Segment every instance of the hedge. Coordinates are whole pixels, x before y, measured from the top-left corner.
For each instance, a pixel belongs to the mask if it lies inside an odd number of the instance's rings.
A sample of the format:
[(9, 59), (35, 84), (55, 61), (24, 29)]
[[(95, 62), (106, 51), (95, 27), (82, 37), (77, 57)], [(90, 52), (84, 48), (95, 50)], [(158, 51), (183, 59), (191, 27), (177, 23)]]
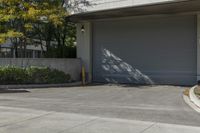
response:
[(71, 78), (72, 77), (68, 74), (66, 74), (63, 72), (55, 69), (51, 69), (47, 67), (33, 67), (22, 68), (14, 66), (4, 66), (6, 67), (0, 66), (0, 84), (52, 84), (65, 83), (70, 82)]

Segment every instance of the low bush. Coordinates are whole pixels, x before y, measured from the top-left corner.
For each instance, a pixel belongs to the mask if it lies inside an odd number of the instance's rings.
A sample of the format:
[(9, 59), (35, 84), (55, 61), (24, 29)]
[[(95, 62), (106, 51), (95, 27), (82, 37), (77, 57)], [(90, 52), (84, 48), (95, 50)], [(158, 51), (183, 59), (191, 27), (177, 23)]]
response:
[(1, 65), (0, 70), (0, 84), (50, 84), (65, 83), (70, 82), (71, 78), (69, 74), (66, 74), (63, 72), (55, 69), (51, 69), (47, 67), (34, 67), (22, 68), (13, 66), (9, 66), (3, 67)]

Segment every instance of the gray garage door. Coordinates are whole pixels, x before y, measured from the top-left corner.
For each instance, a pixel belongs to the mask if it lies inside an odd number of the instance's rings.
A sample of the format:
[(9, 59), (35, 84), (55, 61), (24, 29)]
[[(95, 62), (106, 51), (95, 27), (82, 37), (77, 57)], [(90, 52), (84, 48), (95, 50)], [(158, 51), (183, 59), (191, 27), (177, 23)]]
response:
[(99, 21), (93, 23), (93, 82), (105, 82), (126, 83), (149, 84), (164, 84), (187, 85), (196, 83), (196, 53), (196, 20), (195, 16), (172, 16), (168, 17), (155, 17), (131, 19)]

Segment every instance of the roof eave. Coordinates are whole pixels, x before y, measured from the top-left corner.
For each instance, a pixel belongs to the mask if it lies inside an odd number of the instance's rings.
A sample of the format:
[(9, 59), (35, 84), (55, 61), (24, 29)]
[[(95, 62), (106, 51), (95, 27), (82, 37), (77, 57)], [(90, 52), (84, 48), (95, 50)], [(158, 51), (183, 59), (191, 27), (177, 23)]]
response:
[(165, 2), (153, 4), (144, 5), (127, 7), (113, 9), (98, 11), (89, 12), (81, 13), (70, 16), (70, 18), (71, 20), (76, 22), (80, 21), (93, 20), (111, 18), (123, 17), (134, 16), (150, 15), (157, 14), (168, 14), (186, 12), (193, 12), (200, 11), (200, 0), (182, 0), (178, 1), (170, 2)]

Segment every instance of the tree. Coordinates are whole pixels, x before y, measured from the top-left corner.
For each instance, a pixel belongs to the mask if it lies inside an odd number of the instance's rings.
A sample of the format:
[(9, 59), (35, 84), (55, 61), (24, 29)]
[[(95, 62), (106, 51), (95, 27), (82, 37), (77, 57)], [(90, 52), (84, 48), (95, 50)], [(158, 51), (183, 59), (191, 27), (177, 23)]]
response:
[(59, 0), (11, 0), (0, 0), (0, 44), (4, 43), (9, 39), (11, 40), (14, 45), (15, 43), (15, 48), (20, 47), (26, 49), (27, 39), (31, 38), (33, 29), (36, 24), (41, 23), (47, 23), (55, 27), (62, 26), (64, 21), (65, 21), (65, 17), (69, 15)]
[[(40, 40), (41, 49), (47, 48), (47, 53), (46, 51), (45, 57), (67, 57), (69, 56), (67, 50), (71, 49), (74, 51), (74, 44), (76, 36), (74, 35), (76, 34), (75, 30), (75, 26), (67, 17), (70, 11), (78, 12), (82, 11), (81, 5), (89, 6), (89, 2), (86, 0), (0, 0), (0, 44), (5, 43), (9, 39), (14, 44), (15, 52), (15, 56), (18, 57), (18, 48), (23, 49), (23, 57), (26, 53), (27, 41), (31, 42), (35, 39)], [(55, 40), (57, 43), (55, 46), (50, 43)], [(45, 46), (42, 42), (46, 41), (45, 42)], [(74, 55), (70, 57), (74, 57), (75, 53)]]
[[(76, 39), (76, 35), (75, 24), (71, 22), (68, 18), (65, 18), (62, 25), (54, 26), (50, 23), (40, 23), (36, 25), (35, 24), (34, 30), (35, 28), (35, 33), (34, 33), (40, 40), (40, 44), (43, 45), (42, 41), (45, 41), (45, 47), (47, 48), (47, 52), (45, 53), (45, 57), (56, 58), (76, 57), (76, 48), (74, 44), (74, 43)], [(84, 4), (85, 6), (89, 6), (89, 2), (86, 0), (62, 0), (64, 1), (60, 1), (60, 5), (63, 5), (63, 7), (70, 11), (77, 11), (81, 12), (82, 11), (81, 4)], [(51, 42), (53, 41), (57, 43), (56, 45), (52, 45)]]

